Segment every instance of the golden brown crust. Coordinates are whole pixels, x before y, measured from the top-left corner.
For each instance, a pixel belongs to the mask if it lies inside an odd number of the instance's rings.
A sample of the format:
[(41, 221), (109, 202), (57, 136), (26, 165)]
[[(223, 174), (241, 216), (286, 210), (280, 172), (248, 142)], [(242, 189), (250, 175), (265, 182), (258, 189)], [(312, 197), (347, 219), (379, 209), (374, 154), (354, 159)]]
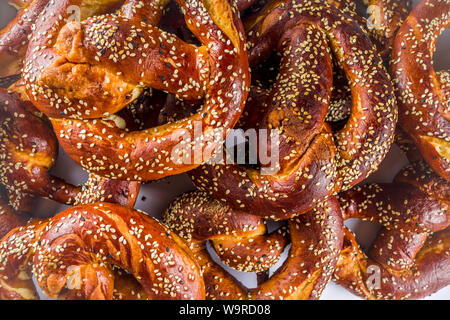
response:
[[(0, 294), (2, 298), (33, 298), (29, 292), (34, 291), (31, 279), (31, 272), (35, 275), (37, 283), (46, 295), (53, 298), (74, 299), (105, 299), (120, 298), (177, 299), (204, 299), (204, 285), (197, 263), (190, 258), (188, 249), (182, 240), (157, 221), (140, 212), (116, 204), (104, 203), (71, 207), (49, 220), (31, 223), (25, 227), (12, 230), (0, 243), (0, 279), (1, 283)], [(114, 271), (112, 265), (120, 268), (132, 275), (139, 282), (139, 286), (122, 272)], [(23, 291), (17, 288), (28, 288), (26, 296)], [(115, 282), (115, 275), (120, 277)], [(140, 286), (145, 290), (145, 297)], [(132, 292), (134, 287), (139, 292)]]
[[(395, 273), (387, 266), (379, 263), (367, 257), (365, 253), (361, 250), (352, 233), (347, 230), (344, 242), (344, 247), (336, 269), (335, 280), (356, 294), (369, 299), (381, 299), (385, 300), (398, 299), (417, 299), (425, 297), (433, 293), (446, 286), (450, 283), (450, 263), (449, 259), (450, 255), (450, 231), (447, 229), (431, 236), (415, 257), (414, 264), (409, 268), (401, 272)], [(376, 287), (373, 282), (373, 276), (379, 269), (380, 281), (380, 287)]]
[(78, 188), (67, 183), (60, 179), (49, 174), (49, 170), (55, 163), (58, 150), (57, 140), (48, 121), (32, 113), (34, 108), (29, 102), (21, 100), (17, 94), (9, 93), (5, 89), (0, 89), (0, 106), (3, 110), (0, 114), (0, 143), (0, 181), (7, 190), (10, 204), (17, 210), (28, 211), (32, 197), (48, 197), (63, 203), (71, 203), (78, 192)]
[(395, 39), (390, 68), (399, 104), (399, 125), (414, 142), (421, 154), (430, 166), (441, 176), (448, 181), (450, 177), (450, 116), (448, 96), (446, 92), (448, 84), (446, 72), (437, 75), (433, 68), (432, 58), (437, 38), (445, 28), (449, 26), (450, 4), (447, 0), (424, 0), (413, 9), (413, 10), (399, 30)]
[[(210, 235), (210, 228), (217, 226), (213, 218), (218, 206), (229, 212), (230, 208), (226, 205), (210, 198), (204, 193), (197, 191), (183, 195), (174, 202), (164, 214), (164, 221), (172, 229), (187, 240), (193, 253), (201, 267), (206, 287), (206, 299), (221, 299), (318, 299), (322, 291), (332, 275), (342, 243), (342, 222), (340, 209), (336, 200), (330, 200), (308, 213), (289, 221), (289, 232), (291, 240), (291, 247), (287, 259), (271, 278), (253, 289), (247, 289), (217, 264), (212, 259), (205, 247), (205, 240), (209, 238), (200, 235), (206, 234)], [(239, 211), (231, 211), (233, 214), (223, 221), (212, 238), (216, 241), (218, 237), (231, 240), (242, 234), (255, 234), (260, 227), (260, 223), (247, 224), (249, 220), (259, 219)], [(270, 250), (271, 246), (266, 244), (258, 249), (262, 251)], [(240, 248), (235, 246), (234, 250), (239, 254)], [(246, 222), (242, 223), (241, 218)]]
[(47, 220), (32, 220), (25, 226), (16, 228), (12, 230), (0, 240), (0, 300), (34, 300), (39, 298), (31, 276), (31, 272), (32, 266), (31, 262), (34, 254), (36, 245), (40, 234), (47, 224)]

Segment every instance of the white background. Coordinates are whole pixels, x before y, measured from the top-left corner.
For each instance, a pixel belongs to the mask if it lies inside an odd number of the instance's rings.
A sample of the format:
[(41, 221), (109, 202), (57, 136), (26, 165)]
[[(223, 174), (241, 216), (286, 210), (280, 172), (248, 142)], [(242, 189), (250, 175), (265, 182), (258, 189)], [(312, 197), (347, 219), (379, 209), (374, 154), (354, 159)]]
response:
[[(174, 198), (186, 191), (195, 189), (186, 175), (178, 175), (156, 182), (152, 182), (142, 186), (135, 208), (143, 210), (157, 219)], [(368, 181), (385, 182), (391, 182), (395, 174), (408, 162), (395, 145), (390, 152), (377, 172), (370, 176)], [(61, 149), (56, 166), (52, 169), (52, 173), (74, 184), (79, 184), (85, 182), (87, 178), (87, 173), (71, 160)], [(379, 226), (375, 224), (351, 219), (345, 223), (357, 234), (359, 242), (363, 247), (368, 247), (376, 234)], [(436, 71), (444, 69), (450, 69), (450, 34), (447, 29), (438, 40), (437, 48), (434, 59)], [(360, 299), (340, 286), (330, 282), (323, 294), (322, 299)], [(63, 210), (66, 206), (57, 204), (48, 200), (40, 200), (36, 209), (39, 215), (47, 216)], [(15, 16), (15, 10), (8, 6), (5, 1), (0, 1), (0, 28)], [(228, 270), (248, 287), (256, 286), (255, 274), (239, 272), (226, 268)], [(436, 293), (425, 299), (450, 299), (450, 285)], [(279, 262), (271, 271), (275, 270), (283, 261)], [(418, 1), (414, 0), (412, 5), (416, 5)]]

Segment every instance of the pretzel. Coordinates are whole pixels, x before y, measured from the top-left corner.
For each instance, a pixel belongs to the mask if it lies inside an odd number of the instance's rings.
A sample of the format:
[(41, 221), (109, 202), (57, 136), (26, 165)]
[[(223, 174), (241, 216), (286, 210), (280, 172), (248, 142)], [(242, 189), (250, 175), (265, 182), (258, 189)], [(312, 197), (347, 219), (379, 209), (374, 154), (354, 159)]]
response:
[[(143, 288), (149, 299), (204, 299), (204, 284), (197, 264), (189, 257), (188, 250), (182, 240), (160, 223), (142, 213), (116, 204), (103, 203), (71, 207), (49, 220), (32, 222), (25, 227), (14, 229), (0, 243), (0, 298), (36, 298), (35, 289), (31, 280), (31, 272), (35, 275), (37, 283), (46, 295), (53, 298), (76, 299), (113, 299), (115, 282), (112, 264), (126, 271), (136, 279)], [(119, 291), (125, 287), (126, 276), (119, 280)]]
[[(192, 171), (191, 175), (195, 185), (215, 198), (226, 201), (231, 207), (272, 219), (287, 219), (296, 214), (305, 213), (323, 200), (339, 191), (348, 189), (363, 180), (376, 169), (388, 151), (392, 142), (397, 116), (395, 100), (389, 77), (384, 68), (370, 41), (351, 20), (338, 10), (328, 4), (305, 1), (271, 2), (249, 28), (247, 39), (249, 44), (249, 59), (251, 66), (264, 60), (276, 46), (282, 55), (280, 70), (276, 83), (267, 100), (268, 109), (261, 121), (259, 128), (276, 130), (280, 133), (279, 152), (280, 166), (277, 173), (265, 176), (255, 169), (231, 164), (221, 165), (206, 165)], [(352, 83), (353, 103), (351, 116), (343, 128), (333, 133), (325, 121), (330, 99), (332, 80), (331, 52), (335, 55), (341, 68), (345, 70)], [(333, 44), (329, 48), (327, 37), (333, 37)]]
[[(426, 166), (422, 161), (405, 167), (397, 176), (393, 184), (368, 184), (352, 189), (338, 196), (344, 213), (344, 219), (353, 218), (362, 218), (382, 224), (383, 226), (372, 245), (367, 256), (360, 248), (353, 233), (346, 229), (343, 249), (336, 268), (335, 277), (337, 282), (356, 294), (369, 299), (416, 299), (424, 297), (450, 284), (450, 218), (449, 202), (450, 190), (449, 184)], [(373, 276), (378, 277), (374, 282)]]
[(416, 6), (397, 33), (394, 43), (391, 62), (391, 71), (399, 105), (399, 124), (406, 134), (411, 138), (426, 161), (439, 175), (448, 181), (450, 177), (450, 156), (448, 152), (450, 148), (450, 115), (448, 89), (450, 81), (447, 70), (437, 74), (433, 68), (432, 58), (435, 48), (436, 41), (440, 33), (449, 26), (450, 5), (447, 1), (427, 0)]
[[(202, 123), (203, 133), (182, 152), (188, 152), (195, 149), (208, 150), (220, 145), (223, 141), (214, 137), (213, 132), (223, 129), (222, 140), (236, 123), (241, 113), (248, 91), (249, 74), (242, 27), (236, 9), (223, 0), (203, 2), (180, 2), (180, 7), (184, 8), (187, 25), (202, 43), (201, 48), (190, 45), (154, 26), (159, 19), (165, 0), (160, 3), (146, 2), (141, 6), (131, 1), (127, 2), (129, 10), (122, 9), (116, 14), (96, 16), (78, 22), (64, 23), (67, 5), (80, 4), (82, 14), (84, 4), (73, 1), (50, 4), (37, 22), (36, 28), (29, 46), (23, 76), (26, 82), (28, 93), (35, 105), (50, 118), (61, 145), (70, 156), (88, 171), (108, 178), (138, 180), (151, 180), (186, 171), (198, 166), (193, 160), (190, 164), (174, 163), (170, 153), (182, 139), (176, 136), (180, 131), (193, 135), (195, 122)], [(136, 98), (142, 87), (149, 87), (173, 93), (186, 100), (205, 98), (201, 111), (190, 117), (179, 122), (146, 130), (127, 133), (101, 118), (114, 114)], [(155, 15), (142, 21), (141, 15), (149, 12)], [(49, 36), (43, 39), (42, 34)]]
[[(289, 230), (291, 245), (288, 258), (269, 280), (252, 289), (247, 289), (211, 259), (206, 249), (206, 240), (211, 239), (217, 248), (217, 241), (238, 242), (245, 242), (255, 236), (260, 237), (264, 227), (260, 219), (241, 211), (232, 210), (225, 204), (211, 198), (202, 192), (197, 191), (183, 195), (174, 201), (164, 214), (164, 222), (179, 235), (184, 238), (189, 245), (193, 255), (200, 265), (206, 286), (206, 298), (211, 300), (220, 299), (318, 299), (331, 276), (342, 244), (342, 222), (340, 209), (337, 200), (330, 199), (307, 214), (289, 220)], [(278, 257), (280, 253), (271, 244), (258, 241), (258, 245), (253, 245), (253, 250), (256, 260), (265, 257), (261, 253)], [(235, 254), (239, 255), (243, 246), (234, 246)]]
[(19, 93), (20, 89), (10, 93), (0, 88), (0, 105), (2, 109), (0, 116), (0, 181), (6, 188), (10, 205), (16, 210), (23, 211), (30, 211), (35, 197), (46, 197), (61, 203), (70, 204), (79, 204), (100, 201), (114, 202), (133, 207), (141, 184), (137, 182), (115, 181), (102, 178), (98, 176), (91, 174), (85, 185), (75, 186), (49, 173), (56, 160), (58, 152), (57, 140), (47, 119), (43, 118), (30, 102), (22, 99)]

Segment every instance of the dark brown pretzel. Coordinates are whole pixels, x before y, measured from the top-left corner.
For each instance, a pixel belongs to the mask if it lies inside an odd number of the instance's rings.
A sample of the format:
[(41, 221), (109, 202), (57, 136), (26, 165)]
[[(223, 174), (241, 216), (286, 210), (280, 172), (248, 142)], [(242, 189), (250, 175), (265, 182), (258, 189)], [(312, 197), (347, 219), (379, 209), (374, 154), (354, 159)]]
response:
[(0, 113), (0, 181), (7, 190), (9, 202), (15, 210), (30, 211), (33, 197), (46, 197), (59, 202), (69, 204), (78, 204), (99, 201), (113, 202), (132, 207), (139, 191), (140, 183), (105, 179), (95, 175), (91, 174), (87, 183), (81, 186), (74, 186), (57, 177), (53, 176), (49, 172), (56, 160), (58, 152), (57, 140), (48, 121), (39, 113), (29, 101), (22, 100), (19, 94), (0, 89), (0, 105), (2, 109)]
[[(250, 78), (242, 28), (238, 15), (238, 11), (224, 0), (180, 2), (180, 7), (184, 8), (187, 25), (204, 45), (195, 47), (153, 26), (157, 24), (162, 10), (156, 10), (154, 2), (145, 2), (142, 7), (131, 1), (127, 2), (118, 14), (97, 16), (82, 21), (65, 24), (63, 19), (67, 17), (66, 9), (69, 4), (79, 4), (83, 15), (83, 5), (74, 0), (54, 3), (48, 7), (36, 24), (36, 30), (30, 43), (24, 72), (28, 93), (37, 107), (52, 119), (52, 123), (62, 146), (71, 157), (89, 171), (106, 177), (118, 179), (151, 180), (186, 171), (199, 165), (195, 160), (188, 164), (179, 163), (172, 158), (171, 152), (181, 141), (179, 132), (194, 134), (194, 121), (202, 124), (203, 133), (181, 151), (187, 153), (199, 148), (203, 151), (219, 146), (223, 139), (239, 118), (246, 97)], [(104, 117), (117, 112), (133, 100), (142, 87), (151, 87), (173, 93), (184, 100), (205, 98), (201, 111), (190, 117), (179, 122), (143, 131), (127, 133), (107, 121), (86, 119)], [(215, 131), (223, 129), (220, 140), (214, 136)], [(150, 12), (155, 16), (142, 19), (141, 15)], [(66, 117), (85, 118), (86, 120), (73, 120)], [(44, 32), (47, 36), (44, 40), (41, 36)]]
[[(384, 158), (392, 143), (396, 120), (396, 106), (391, 83), (379, 57), (369, 39), (347, 16), (328, 4), (308, 1), (277, 1), (269, 3), (252, 25), (247, 37), (249, 44), (249, 60), (252, 65), (265, 59), (276, 46), (282, 54), (282, 61), (277, 81), (266, 102), (268, 109), (261, 121), (260, 129), (276, 129), (280, 135), (279, 151), (280, 170), (272, 175), (263, 175), (257, 170), (236, 165), (206, 165), (192, 171), (193, 181), (201, 189), (206, 191), (215, 198), (226, 200), (230, 206), (273, 219), (287, 219), (293, 215), (307, 212), (319, 202), (342, 189), (348, 189), (366, 178)], [(344, 127), (333, 134), (325, 121), (330, 99), (332, 80), (332, 64), (329, 50), (333, 52), (341, 68), (345, 70), (352, 84), (353, 103), (351, 116)], [(330, 49), (327, 37), (334, 37)]]
[(450, 180), (450, 120), (449, 97), (448, 93), (449, 81), (448, 71), (438, 73), (434, 72), (432, 59), (437, 38), (442, 31), (449, 26), (450, 16), (450, 5), (448, 1), (432, 0), (424, 0), (414, 9), (399, 30), (395, 39), (391, 62), (391, 72), (396, 90), (399, 106), (399, 125), (414, 142), (423, 157), (432, 168), (442, 177), (448, 181)]
[[(189, 257), (188, 249), (182, 240), (160, 223), (142, 213), (119, 205), (107, 203), (98, 203), (90, 205), (76, 206), (66, 210), (47, 221), (33, 221), (25, 227), (15, 229), (4, 237), (0, 245), (0, 298), (32, 299), (36, 297), (35, 289), (31, 280), (31, 272), (36, 276), (37, 283), (45, 294), (54, 298), (58, 297), (68, 299), (110, 299), (114, 298), (115, 278), (111, 265), (114, 265), (128, 272), (139, 282), (149, 299), (203, 299), (205, 294), (204, 284), (197, 263)], [(118, 296), (130, 284), (125, 274), (118, 284)], [(125, 290), (130, 294), (132, 286)]]
[[(229, 206), (217, 200), (210, 198), (203, 193), (198, 191), (185, 194), (175, 202), (167, 212), (165, 222), (175, 230), (190, 243), (195, 252), (199, 247), (206, 249), (205, 242), (211, 239), (211, 245), (223, 263), (239, 271), (252, 272), (260, 272), (268, 269), (278, 260), (287, 243), (286, 233), (281, 229), (266, 235), (266, 226), (263, 219), (241, 211), (232, 210)], [(190, 221), (195, 222), (191, 225), (184, 225)], [(179, 230), (175, 225), (180, 225), (183, 229)], [(172, 210), (176, 213), (171, 214)]]
[[(235, 279), (211, 259), (210, 255), (206, 250), (205, 243), (207, 239), (224, 239), (228, 238), (232, 241), (261, 233), (257, 230), (263, 228), (260, 219), (236, 210), (232, 211), (224, 204), (209, 197), (204, 193), (198, 191), (185, 194), (176, 200), (165, 213), (164, 218), (165, 223), (188, 242), (195, 258), (200, 264), (206, 287), (206, 299), (221, 299), (318, 299), (331, 276), (342, 244), (342, 222), (340, 209), (336, 199), (330, 199), (307, 214), (289, 220), (289, 232), (292, 244), (287, 259), (271, 278), (254, 289), (246, 289)], [(261, 243), (259, 247), (260, 251), (255, 250), (257, 256), (262, 252), (270, 251), (273, 247), (267, 244)], [(237, 252), (242, 248), (234, 248)]]
[(380, 223), (383, 227), (371, 247), (368, 256), (360, 249), (353, 233), (346, 229), (344, 245), (335, 274), (336, 281), (358, 295), (370, 299), (415, 299), (427, 296), (450, 284), (450, 233), (448, 227), (450, 223), (450, 185), (437, 175), (423, 163), (416, 163), (403, 169), (392, 184), (370, 184), (355, 188), (339, 195), (339, 199), (344, 213), (344, 219), (353, 218), (361, 218)]

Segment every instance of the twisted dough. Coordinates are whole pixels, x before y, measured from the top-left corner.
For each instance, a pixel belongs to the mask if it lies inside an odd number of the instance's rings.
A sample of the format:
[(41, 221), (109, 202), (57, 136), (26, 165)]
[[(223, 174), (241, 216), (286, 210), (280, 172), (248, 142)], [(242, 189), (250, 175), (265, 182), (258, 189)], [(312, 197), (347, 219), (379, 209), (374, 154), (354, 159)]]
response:
[[(56, 2), (48, 7), (36, 24), (36, 30), (30, 43), (24, 69), (24, 77), (29, 95), (36, 106), (51, 118), (57, 136), (66, 152), (88, 171), (113, 179), (150, 180), (186, 171), (199, 165), (192, 153), (200, 149), (203, 156), (221, 144), (223, 139), (238, 120), (246, 98), (250, 78), (242, 26), (238, 17), (238, 11), (224, 0), (179, 2), (184, 11), (187, 25), (202, 43), (202, 47), (195, 47), (155, 27), (160, 15), (153, 2), (146, 2), (141, 6), (131, 1), (127, 2), (118, 13), (92, 17), (79, 23), (74, 22), (65, 24), (66, 6), (79, 3), (75, 1)], [(192, 99), (205, 98), (201, 111), (179, 122), (141, 131), (126, 133), (110, 122), (98, 119), (87, 120), (111, 115), (135, 99), (143, 87), (151, 87), (177, 94), (182, 99)], [(183, 134), (189, 134), (193, 141), (179, 150), (174, 148), (180, 143)], [(178, 154), (170, 154), (174, 150), (192, 157), (188, 164), (177, 160)], [(193, 139), (195, 122), (202, 125), (202, 135)], [(142, 20), (141, 16), (149, 12), (157, 16)]]
[(13, 208), (11, 208), (5, 200), (0, 197), (0, 239), (5, 235), (11, 230), (17, 227), (25, 225), (27, 221), (27, 217), (24, 214), (16, 212)]
[(7, 26), (0, 31), (0, 78), (3, 78), (15, 75), (20, 74), (28, 43), (28, 37), (32, 30), (32, 26), (40, 13), (41, 13), (50, 0), (29, 0), (25, 1), (14, 1), (15, 5), (19, 7), (20, 9), (15, 19), (10, 22)]
[[(49, 297), (71, 299), (110, 299), (114, 298), (115, 274), (112, 269), (113, 265), (122, 269), (132, 275), (139, 283), (148, 299), (204, 299), (204, 284), (197, 263), (189, 257), (188, 249), (182, 240), (157, 221), (137, 211), (116, 204), (104, 203), (93, 204), (71, 207), (49, 220), (32, 221), (27, 226), (14, 229), (3, 238), (0, 245), (0, 299), (31, 299), (36, 298), (35, 288), (31, 279), (31, 273), (35, 274), (37, 283), (44, 293)], [(116, 297), (131, 291), (136, 283), (132, 282), (129, 288), (130, 283), (124, 276), (118, 280)]]

